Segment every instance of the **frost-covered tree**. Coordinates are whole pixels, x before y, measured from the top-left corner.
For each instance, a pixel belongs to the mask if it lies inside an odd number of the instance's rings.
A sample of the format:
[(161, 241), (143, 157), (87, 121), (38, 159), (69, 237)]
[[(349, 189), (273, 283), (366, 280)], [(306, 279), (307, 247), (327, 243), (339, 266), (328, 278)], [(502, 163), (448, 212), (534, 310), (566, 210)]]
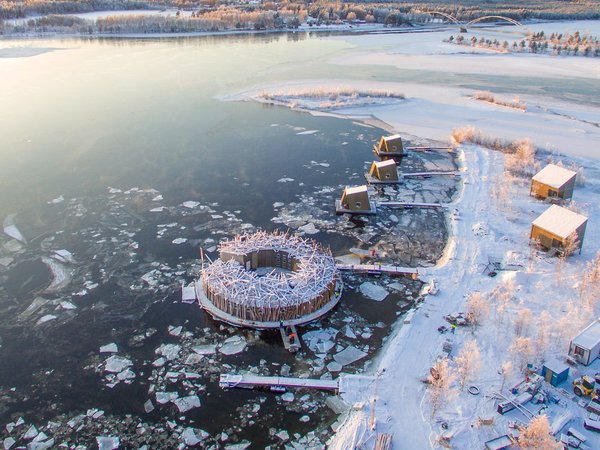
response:
[(550, 346), (551, 338), (551, 329), (554, 325), (552, 317), (548, 311), (544, 310), (540, 314), (536, 322), (535, 349), (536, 360), (541, 361), (544, 357)]
[(457, 368), (456, 370), (458, 382), (461, 390), (463, 390), (466, 383), (476, 376), (481, 368), (481, 353), (478, 345), (475, 340), (469, 340), (464, 345), (455, 360)]
[(558, 450), (562, 448), (562, 445), (560, 444), (552, 437), (550, 425), (546, 415), (540, 415), (534, 417), (530, 422), (527, 427), (523, 427), (520, 431), (518, 442), (520, 448), (526, 450)]
[(521, 373), (526, 373), (527, 364), (532, 361), (535, 352), (533, 344), (532, 339), (528, 337), (517, 336), (509, 348), (509, 353), (511, 354), (514, 365)]
[(428, 378), (429, 388), (429, 401), (431, 408), (431, 417), (435, 416), (440, 406), (455, 394), (455, 392), (452, 388), (452, 384), (455, 380), (456, 376), (450, 368), (448, 358), (444, 358), (437, 361), (432, 367)]
[(480, 292), (472, 292), (468, 297), (466, 303), (466, 311), (469, 317), (471, 326), (474, 328), (482, 323), (489, 315), (489, 303), (488, 299), (483, 296)]
[(513, 363), (510, 361), (505, 361), (502, 365), (500, 370), (501, 378), (502, 376), (502, 381), (501, 385), (500, 392), (502, 392), (506, 383), (506, 380), (512, 375), (513, 371)]
[(532, 319), (532, 313), (530, 309), (526, 308), (521, 308), (523, 309), (518, 310), (515, 317), (514, 324), (514, 330), (516, 336), (527, 336), (529, 333), (529, 329)]

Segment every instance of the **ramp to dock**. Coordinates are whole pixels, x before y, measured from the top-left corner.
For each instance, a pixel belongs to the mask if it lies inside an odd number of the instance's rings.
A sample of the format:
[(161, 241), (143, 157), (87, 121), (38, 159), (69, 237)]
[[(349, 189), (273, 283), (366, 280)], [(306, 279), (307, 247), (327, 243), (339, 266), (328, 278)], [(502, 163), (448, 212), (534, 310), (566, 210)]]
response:
[(384, 274), (392, 276), (408, 276), (414, 279), (418, 278), (418, 271), (416, 268), (412, 268), (381, 264), (336, 264), (336, 268), (341, 271), (349, 271), (359, 273), (374, 275), (379, 275)]
[(273, 376), (261, 376), (250, 374), (230, 374), (221, 374), (219, 384), (221, 388), (243, 388), (250, 389), (258, 387), (304, 388), (308, 388), (333, 391), (338, 391), (339, 387), (338, 380), (328, 380), (300, 378)]
[(443, 208), (447, 206), (440, 203), (430, 203), (408, 202), (379, 202), (378, 205), (379, 207), (396, 208), (408, 209), (413, 208)]

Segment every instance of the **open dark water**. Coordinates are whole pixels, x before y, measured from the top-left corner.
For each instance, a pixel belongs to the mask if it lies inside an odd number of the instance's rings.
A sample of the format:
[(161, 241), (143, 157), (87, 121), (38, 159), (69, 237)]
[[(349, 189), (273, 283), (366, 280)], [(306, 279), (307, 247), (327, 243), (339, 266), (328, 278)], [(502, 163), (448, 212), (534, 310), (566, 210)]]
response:
[[(248, 370), (265, 375), (336, 377), (341, 369), (331, 364), (335, 354), (350, 346), (370, 355), (344, 367), (343, 372), (359, 372), (381, 346), (397, 317), (417, 300), (420, 283), (407, 280), (374, 280), (391, 292), (383, 302), (368, 300), (358, 288), (366, 279), (348, 276), (343, 301), (330, 316), (302, 329), (300, 334), (333, 333), (331, 348), (319, 355), (307, 345), (295, 357), (285, 352), (276, 333), (239, 330), (216, 323), (194, 305), (180, 303), (180, 287), (197, 277), (200, 245), (214, 259), (218, 240), (260, 228), (296, 231), (309, 223), (317, 226), (313, 237), (340, 255), (357, 246), (379, 246), (384, 261), (416, 265), (434, 263), (447, 239), (442, 211), (381, 212), (377, 217), (359, 220), (335, 216), (333, 202), (345, 184), (363, 184), (364, 165), (372, 159), (371, 146), (385, 131), (330, 117), (319, 117), (249, 102), (220, 102), (215, 96), (275, 77), (346, 47), (341, 41), (285, 36), (210, 38), (161, 41), (98, 41), (14, 42), (10, 45), (50, 48), (38, 56), (0, 59), (0, 217), (15, 213), (14, 222), (28, 242), (19, 244), (7, 235), (0, 236), (0, 435), (25, 445), (32, 424), (57, 444), (96, 446), (96, 436), (120, 437), (121, 448), (176, 448), (192, 430), (201, 447), (220, 448), (242, 442), (253, 448), (279, 447), (293, 441), (306, 448), (325, 442), (336, 415), (324, 404), (330, 394), (296, 391), (292, 401), (276, 393), (237, 390), (223, 391), (218, 386), (219, 373)], [(388, 188), (378, 193), (383, 198), (426, 193), (447, 202), (455, 192), (453, 181), (429, 185), (427, 180), (404, 185), (403, 192)], [(118, 380), (104, 370), (110, 353), (99, 353), (99, 346), (117, 343), (117, 356), (127, 359), (134, 376)], [(422, 154), (405, 160), (408, 169), (455, 168), (450, 154)], [(179, 397), (198, 395), (201, 406), (182, 413), (171, 401), (160, 405), (157, 393), (172, 392)], [(219, 349), (230, 339), (245, 341), (245, 350), (229, 355)], [(164, 344), (178, 346), (176, 354), (159, 361)], [(65, 249), (73, 256), (61, 261), (54, 252)], [(52, 281), (57, 272), (65, 276), (65, 282)]]

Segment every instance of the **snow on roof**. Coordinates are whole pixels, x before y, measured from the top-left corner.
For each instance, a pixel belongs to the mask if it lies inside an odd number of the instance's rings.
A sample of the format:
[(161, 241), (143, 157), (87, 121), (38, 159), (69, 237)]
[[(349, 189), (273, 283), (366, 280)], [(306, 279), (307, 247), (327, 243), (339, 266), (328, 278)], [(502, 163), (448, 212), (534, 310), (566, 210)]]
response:
[(577, 336), (572, 340), (573, 344), (585, 349), (592, 349), (600, 340), (600, 319), (597, 319), (586, 328)]
[(555, 188), (559, 188), (576, 176), (576, 172), (553, 164), (549, 164), (541, 170), (535, 175), (533, 176), (533, 180), (534, 180), (547, 185)]
[(577, 228), (587, 221), (587, 217), (560, 206), (556, 205), (552, 205), (543, 213), (533, 221), (533, 225), (550, 232), (564, 239), (568, 237), (577, 230)]
[(380, 161), (374, 162), (375, 166), (379, 168), (381, 168), (391, 166), (396, 166), (396, 164), (394, 160), (392, 159), (388, 159), (390, 160)]
[(347, 195), (360, 193), (365, 192), (367, 192), (367, 186), (365, 185), (361, 185), (363, 186), (347, 187), (345, 188), (345, 192)]
[(386, 141), (399, 139), (402, 137), (398, 134), (393, 134), (395, 135), (385, 136), (382, 138)]
[(544, 366), (548, 369), (554, 373), (559, 374), (560, 374), (569, 369), (569, 366), (565, 363), (557, 359), (553, 358), (544, 363)]

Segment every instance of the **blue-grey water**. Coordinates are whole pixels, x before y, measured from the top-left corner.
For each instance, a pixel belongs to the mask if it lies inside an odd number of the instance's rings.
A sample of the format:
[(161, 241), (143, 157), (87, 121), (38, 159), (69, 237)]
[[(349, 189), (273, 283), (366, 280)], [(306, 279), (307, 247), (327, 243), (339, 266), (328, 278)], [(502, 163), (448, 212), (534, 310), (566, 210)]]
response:
[[(218, 389), (219, 373), (248, 370), (271, 375), (335, 377), (340, 370), (327, 369), (335, 353), (351, 345), (370, 356), (344, 367), (347, 372), (359, 371), (382, 344), (397, 316), (416, 300), (420, 283), (407, 280), (376, 280), (391, 293), (382, 303), (366, 299), (357, 288), (367, 279), (347, 277), (343, 302), (331, 315), (301, 330), (301, 334), (335, 329), (335, 347), (319, 356), (306, 345), (296, 357), (284, 351), (276, 333), (234, 329), (215, 322), (195, 305), (180, 303), (180, 287), (197, 277), (199, 246), (214, 259), (218, 240), (256, 229), (296, 231), (308, 223), (317, 227), (312, 237), (341, 255), (358, 246), (377, 246), (389, 261), (410, 265), (431, 264), (441, 253), (446, 237), (443, 213), (431, 210), (384, 213), (368, 220), (334, 216), (333, 202), (345, 184), (364, 184), (363, 173), (372, 157), (371, 145), (385, 131), (338, 118), (321, 117), (251, 102), (222, 102), (217, 97), (266, 80), (282, 79), (305, 65), (309, 76), (320, 59), (349, 46), (342, 41), (296, 34), (152, 41), (126, 40), (5, 41), (0, 66), (0, 219), (14, 214), (12, 221), (28, 241), (22, 244), (5, 235), (0, 238), (0, 435), (27, 444), (26, 433), (32, 424), (58, 442), (95, 446), (97, 436), (119, 436), (122, 448), (175, 448), (188, 428), (202, 438), (201, 448), (248, 442), (252, 448), (279, 447), (291, 440), (306, 446), (325, 441), (336, 415), (323, 402), (329, 394), (297, 391), (291, 403), (275, 393)], [(110, 354), (98, 352), (100, 346), (116, 342), (119, 356), (129, 359), (134, 378), (116, 380), (103, 369)], [(217, 350), (188, 361), (194, 347), (225, 344), (226, 339), (242, 337), (248, 345), (243, 352), (230, 355)], [(426, 192), (447, 201), (454, 193), (453, 181), (428, 184), (428, 180), (410, 182), (403, 191)], [(455, 168), (451, 154), (434, 154), (409, 157), (403, 164), (418, 171), (428, 166)], [(197, 394), (202, 406), (180, 414), (173, 403), (157, 403), (157, 392), (174, 392), (180, 397)], [(160, 364), (160, 348), (166, 343), (178, 346), (178, 355)], [(49, 262), (68, 278), (55, 286)], [(60, 262), (56, 250), (68, 250), (73, 257)], [(394, 189), (378, 192), (384, 198), (394, 198)], [(150, 399), (153, 411), (144, 409)]]

